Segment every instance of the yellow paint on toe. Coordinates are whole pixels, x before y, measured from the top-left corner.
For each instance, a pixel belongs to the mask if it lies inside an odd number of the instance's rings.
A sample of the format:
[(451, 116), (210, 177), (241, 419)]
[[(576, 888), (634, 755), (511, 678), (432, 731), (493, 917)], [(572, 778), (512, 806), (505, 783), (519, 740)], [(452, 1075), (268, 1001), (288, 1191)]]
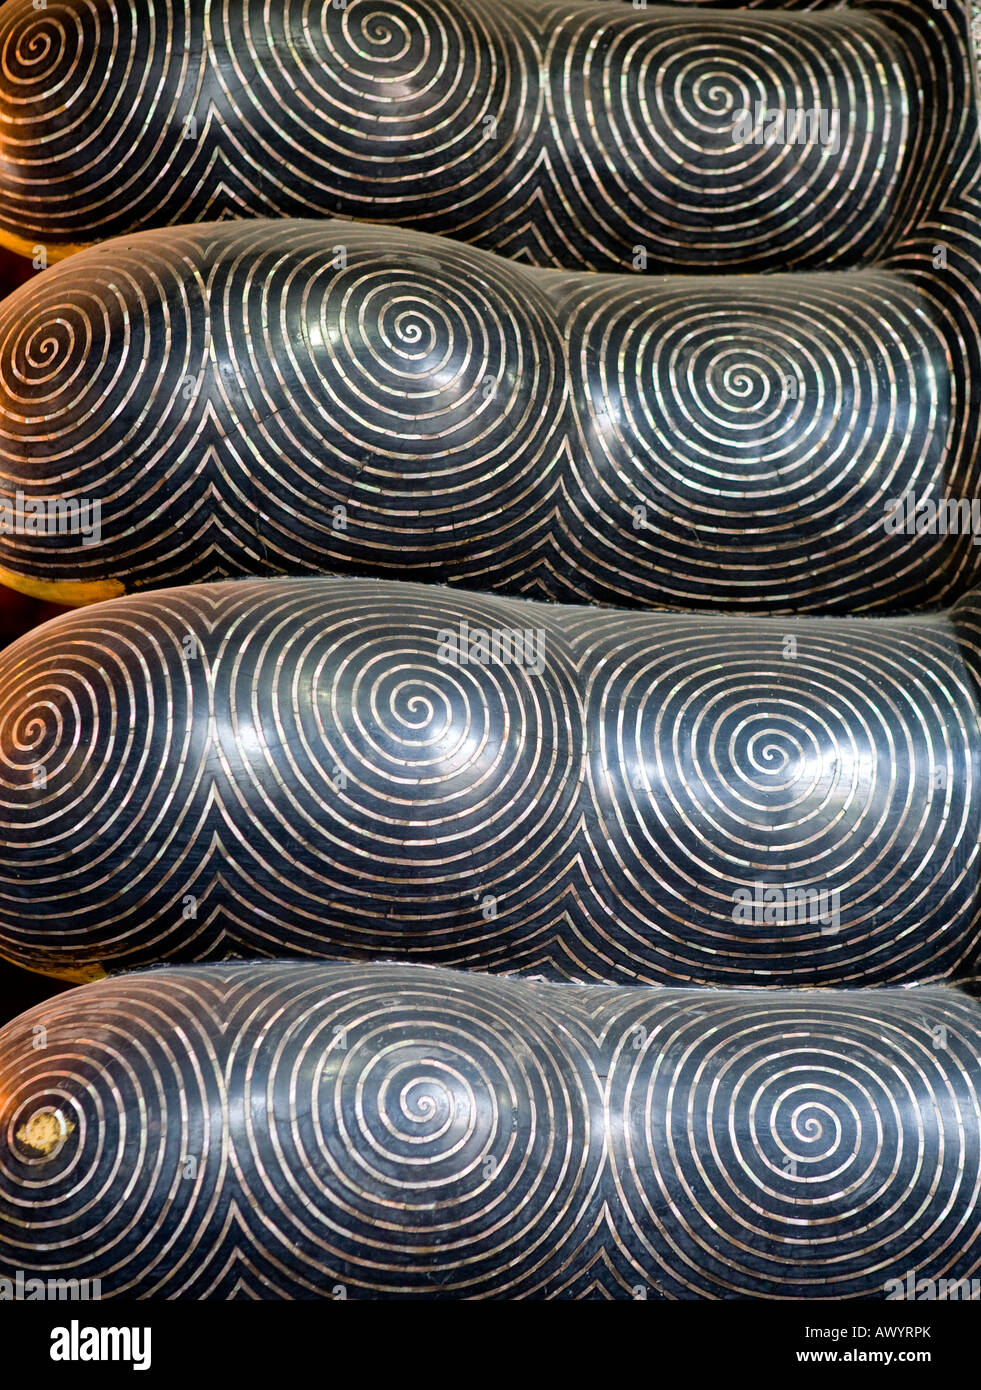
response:
[(71, 968), (42, 968), (33, 962), (30, 966), (21, 964), (21, 968), (26, 969), (33, 973), (79, 985), (91, 983), (108, 978), (107, 972), (100, 966), (94, 965)]
[(10, 956), (0, 951), (0, 959), (17, 968), (35, 974), (76, 984), (87, 984), (108, 978), (108, 973), (103, 967), (95, 963), (73, 966), (56, 966), (50, 962), (43, 965), (35, 961), (27, 961)]
[(58, 1113), (50, 1110), (41, 1110), (32, 1115), (25, 1125), (17, 1131), (16, 1138), (24, 1145), (43, 1155), (51, 1154), (76, 1127)]
[(41, 580), (19, 574), (0, 566), (0, 584), (28, 597), (74, 607), (80, 607), (118, 597), (125, 593), (125, 587), (121, 581), (112, 579), (95, 581)]
[(0, 225), (0, 246), (32, 261), (39, 247), (43, 247), (49, 264), (62, 260), (81, 250), (88, 249), (96, 243), (64, 244), (54, 244), (45, 242), (40, 234), (32, 239), (19, 236)]

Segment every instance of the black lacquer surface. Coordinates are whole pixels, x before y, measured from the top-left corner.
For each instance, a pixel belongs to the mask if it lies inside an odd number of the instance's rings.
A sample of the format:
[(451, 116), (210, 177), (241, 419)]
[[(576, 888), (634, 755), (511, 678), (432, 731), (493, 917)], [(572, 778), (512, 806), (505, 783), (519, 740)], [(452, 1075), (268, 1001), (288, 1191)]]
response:
[[(966, 12), (956, 0), (939, 8), (912, 0), (794, 10), (595, 4), (573, 0), (348, 0), (344, 5), (264, 4), (259, 0), (52, 0), (39, 10), (28, 0), (9, 0), (0, 17), (0, 197), (5, 240), (32, 254), (37, 243), (51, 253), (120, 232), (225, 216), (348, 216), (454, 235), (536, 263), (604, 270), (626, 270), (642, 255), (649, 271), (725, 267), (743, 271), (869, 264), (892, 252), (943, 205), (956, 207), (977, 167), (977, 120)], [(770, 139), (769, 110), (790, 114), (790, 138)], [(810, 112), (825, 112), (826, 127), (810, 128)]]
[(244, 581), (167, 590), (78, 610), (26, 635), (0, 656), (0, 955), (39, 969), (68, 972), (237, 954), (384, 957), (585, 981), (790, 985), (883, 985), (976, 973), (981, 869), (979, 610), (973, 595), (942, 616), (902, 619), (724, 620), (543, 605), (416, 585), (349, 579)]
[(760, 993), (534, 985), (410, 967), (269, 963), (153, 971), (70, 991), (11, 1022), (0, 1036), (0, 1276), (98, 1278), (103, 1297), (484, 1298), (885, 1298), (920, 1280), (969, 1282), (981, 1256), (978, 1231), (981, 1016), (976, 1003), (950, 989)]
[(161, 585), (251, 575), (333, 572), (426, 580), (560, 601), (752, 612), (900, 612), (956, 598), (979, 574), (978, 352), (981, 312), (965, 253), (943, 269), (703, 278), (566, 274), (531, 269), (448, 239), (340, 222), (263, 221), (140, 233), (79, 254), (27, 284), (0, 305), (0, 576), (15, 586), (71, 602)]

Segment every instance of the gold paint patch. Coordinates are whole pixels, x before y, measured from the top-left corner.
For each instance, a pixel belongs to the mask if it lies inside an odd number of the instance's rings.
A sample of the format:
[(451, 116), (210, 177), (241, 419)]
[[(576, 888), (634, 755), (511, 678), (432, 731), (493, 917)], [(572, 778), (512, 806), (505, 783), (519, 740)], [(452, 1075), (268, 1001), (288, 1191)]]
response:
[(125, 586), (121, 581), (113, 579), (94, 581), (70, 581), (66, 580), (52, 581), (40, 580), (21, 575), (0, 566), (0, 584), (28, 597), (75, 607), (80, 607), (118, 597), (125, 593)]
[(76, 1128), (73, 1124), (52, 1111), (38, 1111), (17, 1132), (16, 1138), (26, 1146), (44, 1155), (50, 1154)]

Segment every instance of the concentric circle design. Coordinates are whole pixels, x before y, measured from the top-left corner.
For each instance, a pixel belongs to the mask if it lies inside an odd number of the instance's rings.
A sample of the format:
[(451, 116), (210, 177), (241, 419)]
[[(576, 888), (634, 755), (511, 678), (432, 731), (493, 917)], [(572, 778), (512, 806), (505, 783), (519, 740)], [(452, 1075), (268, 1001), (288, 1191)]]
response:
[(0, 659), (0, 954), (54, 973), (240, 954), (398, 958), (588, 982), (757, 985), (876, 985), (934, 980), (973, 973), (979, 933), (978, 628), (973, 597), (944, 617), (885, 619), (718, 620), (553, 606), (374, 580), (297, 579), (191, 586), (81, 610), (18, 640)]
[[(0, 1263), (6, 1272), (30, 1271), (29, 1277), (80, 1280), (89, 1291), (103, 1283), (123, 1293), (137, 1249), (141, 1291), (154, 1293), (159, 1270), (179, 1284), (181, 1267), (195, 1262), (194, 1248), (216, 1215), (227, 1157), (219, 1116), (221, 1079), (208, 1046), (217, 1018), (194, 1008), (193, 990), (179, 980), (161, 981), (158, 988), (143, 981), (130, 999), (68, 992), (42, 1014), (29, 1014), (7, 1026), (0, 1053)], [(46, 1117), (54, 1117), (60, 1139), (54, 1146), (38, 1148)]]
[[(971, 74), (959, 18), (899, 0), (873, 12), (729, 13), (590, 5), (572, 0), (544, 8), (529, 0), (348, 0), (344, 5), (226, 0), (203, 8), (180, 0), (51, 0), (41, 13), (27, 0), (9, 0), (0, 27), (0, 181), (7, 238), (62, 246), (154, 226), (230, 216), (344, 216), (453, 235), (542, 264), (601, 270), (629, 270), (640, 250), (650, 271), (727, 266), (743, 270), (866, 264), (893, 249), (902, 230), (935, 202), (937, 171), (956, 167), (967, 127), (957, 123)], [(771, 110), (783, 120), (777, 140), (768, 135)]]
[[(443, 239), (340, 222), (247, 222), (140, 234), (76, 256), (20, 289), (0, 309), (0, 503), (17, 524), (0, 524), (0, 566), (18, 584), (117, 584), (128, 590), (227, 577), (328, 572), (416, 578), (547, 599), (753, 612), (891, 612), (940, 603), (980, 573), (971, 527), (887, 527), (896, 500), (970, 499), (977, 490), (971, 357), (948, 289), (875, 270), (840, 276), (772, 276), (744, 282), (541, 273)], [(26, 507), (45, 504), (44, 526), (28, 525)], [(77, 507), (74, 521), (50, 509)]]
[(568, 349), (577, 430), (576, 487), (567, 491), (570, 559), (581, 595), (632, 605), (772, 607), (774, 598), (799, 610), (854, 607), (859, 588), (879, 606), (896, 601), (896, 589), (934, 585), (927, 572), (941, 551), (965, 574), (976, 564), (970, 535), (919, 538), (932, 546), (932, 559), (917, 554), (917, 538), (887, 530), (884, 519), (894, 499), (973, 495), (967, 459), (945, 430), (960, 413), (948, 358), (948, 324), (914, 291), (893, 276), (871, 273), (850, 279), (774, 277), (736, 288), (728, 279), (665, 281), (640, 296), (628, 280), (567, 278), (558, 318)]
[[(719, 952), (716, 979), (750, 984), (755, 969), (776, 970), (782, 982), (865, 983), (900, 977), (913, 954), (937, 962), (947, 949), (948, 912), (973, 923), (978, 834), (976, 705), (972, 676), (956, 656), (945, 677), (934, 663), (949, 638), (935, 622), (812, 620), (782, 631), (772, 620), (727, 625), (664, 617), (652, 629), (585, 620), (582, 627), (596, 636), (585, 724), (592, 732), (592, 787), (600, 819), (590, 842), (596, 856), (596, 900), (616, 900), (634, 952), (645, 955), (652, 948), (651, 921), (663, 923), (665, 964), (676, 979), (698, 979), (683, 963)], [(770, 890), (785, 913), (766, 915), (765, 894)], [(929, 917), (929, 937), (918, 934)]]
[(619, 1227), (640, 1270), (663, 1291), (674, 1297), (735, 1297), (751, 1288), (766, 1297), (853, 1298), (913, 1271), (949, 1262), (966, 1269), (975, 1258), (972, 1239), (953, 1212), (971, 1208), (981, 1180), (977, 1134), (972, 1121), (954, 1137), (969, 1101), (958, 1082), (961, 1067), (972, 1068), (978, 1038), (964, 1035), (957, 1001), (952, 1011), (931, 992), (928, 1006), (917, 1008), (917, 996), (834, 994), (807, 1003), (798, 995), (768, 996), (766, 1002), (718, 992), (656, 1011), (656, 1027), (638, 1020), (654, 1011), (636, 1006), (611, 1076), (609, 1119)]
[[(134, 623), (121, 611), (111, 633), (93, 616), (74, 615), (68, 629), (57, 619), (44, 630), (47, 639), (24, 643), (16, 660), (17, 677), (0, 695), (0, 812), (5, 850), (0, 879), (0, 902), (21, 902), (25, 874), (35, 885), (35, 915), (21, 918), (16, 910), (10, 917), (13, 951), (43, 961), (51, 927), (57, 921), (68, 970), (91, 959), (90, 932), (105, 930), (119, 945), (132, 929), (145, 933), (147, 919), (139, 901), (147, 892), (184, 894), (205, 846), (178, 848), (172, 809), (206, 793), (201, 762), (207, 746), (207, 698), (199, 665), (183, 665), (185, 629), (163, 608), (154, 619)], [(149, 933), (160, 951), (169, 926), (164, 920)], [(85, 885), (81, 892), (70, 891), (71, 878)]]
[[(598, 1091), (580, 1044), (560, 1037), (545, 1020), (515, 1019), (506, 990), (461, 976), (372, 969), (358, 972), (316, 970), (308, 985), (303, 973), (286, 977), (277, 995), (262, 994), (262, 1009), (279, 1013), (277, 1046), (269, 1048), (267, 1034), (237, 1052), (230, 1085), (242, 1087), (249, 1141), (240, 1166), (253, 1208), (277, 1213), (276, 1248), (305, 1250), (310, 1261), (338, 1260), (338, 1278), (360, 1295), (423, 1292), (436, 1284), (449, 1296), (511, 1296), (536, 1285), (543, 1288), (561, 1250), (573, 1255), (575, 1233), (599, 1181), (601, 1138), (593, 1130)], [(298, 1123), (278, 1125), (270, 1137), (266, 1116), (276, 1111), (276, 1096), (293, 1094)], [(343, 983), (323, 1002), (323, 981)]]
[[(73, 990), (21, 1016), (0, 1034), (0, 1276), (98, 1278), (102, 1297), (260, 1298), (883, 1298), (894, 1279), (971, 1279), (981, 1259), (974, 1211), (981, 1189), (978, 1116), (981, 1043), (976, 1002), (945, 989), (782, 993), (584, 988), (485, 980), (452, 971), (276, 962), (156, 970)], [(17, 1136), (27, 1113), (58, 1108), (73, 1127), (62, 1149), (41, 1164), (25, 1156)], [(31, 1052), (40, 1028), (47, 1045)]]

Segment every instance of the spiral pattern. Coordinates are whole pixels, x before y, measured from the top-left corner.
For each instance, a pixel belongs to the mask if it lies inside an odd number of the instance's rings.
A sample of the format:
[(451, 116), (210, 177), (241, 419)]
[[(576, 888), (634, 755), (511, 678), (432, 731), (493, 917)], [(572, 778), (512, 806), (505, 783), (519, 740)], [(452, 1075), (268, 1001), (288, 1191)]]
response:
[[(815, 982), (831, 964), (835, 983), (864, 983), (903, 976), (911, 953), (924, 960), (920, 930), (938, 899), (955, 910), (971, 936), (976, 870), (969, 870), (981, 828), (974, 803), (978, 768), (974, 665), (940, 655), (948, 639), (934, 623), (811, 621), (785, 634), (766, 621), (721, 624), (656, 618), (656, 633), (623, 620), (579, 619), (575, 626), (589, 641), (586, 727), (594, 732), (590, 771), (598, 823), (591, 839), (599, 897), (619, 900), (621, 917), (637, 951), (646, 949), (654, 915), (673, 940), (674, 971), (690, 953), (695, 920), (701, 925), (699, 948), (726, 953), (716, 978), (748, 983), (756, 966), (771, 971), (779, 960), (782, 981)], [(833, 933), (812, 919), (733, 931), (733, 875), (743, 891), (758, 899), (757, 884), (839, 895), (841, 920)], [(938, 921), (931, 925), (926, 956), (936, 958)], [(810, 961), (801, 974), (801, 951)]]
[(184, 124), (204, 93), (208, 64), (191, 10), (185, 1), (131, 5), (124, 0), (53, 0), (37, 9), (30, 0), (17, 0), (0, 22), (0, 164), (4, 186), (10, 188), (9, 225), (16, 240), (68, 245), (97, 238), (100, 232), (79, 233), (99, 204), (112, 208), (122, 230), (139, 220), (151, 179), (170, 210), (187, 204), (186, 179), (202, 178), (198, 191), (206, 207), (214, 180), (203, 174), (208, 161), (195, 155), (192, 143), (182, 139)]
[[(59, 1268), (68, 1247), (77, 1237), (76, 1268), (90, 1267), (87, 1280), (126, 1264), (122, 1252), (146, 1230), (154, 1230), (163, 1247), (148, 1252), (141, 1275), (152, 1288), (158, 1263), (172, 1276), (185, 1264), (194, 1262), (194, 1249), (216, 1217), (230, 1154), (219, 1118), (223, 1081), (206, 1059), (216, 1014), (195, 1008), (193, 981), (178, 982), (169, 1000), (139, 993), (114, 1001), (112, 1019), (104, 1013), (98, 996), (72, 995), (76, 1009), (45, 1017), (52, 1045), (39, 1048), (29, 1028), (27, 1046), (11, 1024), (18, 1046), (5, 1057), (0, 1148), (3, 1265), (10, 1259), (18, 1269), (48, 1258)], [(65, 1136), (54, 1148), (40, 1147), (32, 1131), (45, 1113), (55, 1115)], [(189, 1243), (186, 1251), (161, 1234), (171, 1220), (176, 1237)], [(66, 1029), (57, 1045), (53, 1039), (64, 1023)], [(185, 1161), (194, 1155), (193, 1176)]]
[(531, 35), (507, 22), (507, 11), (436, 0), (421, 6), (410, 0), (351, 0), (343, 6), (323, 5), (316, 14), (303, 0), (287, 0), (272, 13), (267, 5), (227, 0), (205, 19), (209, 58), (229, 135), (227, 157), (230, 169), (268, 174), (285, 154), (289, 171), (265, 195), (269, 212), (358, 211), (377, 221), (391, 208), (398, 220), (429, 220), (437, 209), (443, 221), (465, 219), (468, 202), (485, 215), (492, 190), (533, 167), (532, 135), (522, 109), (533, 98), (535, 53)]
[[(655, 23), (605, 22), (599, 44), (594, 15), (586, 10), (562, 24), (547, 54), (553, 78), (548, 91), (552, 123), (569, 134), (558, 147), (569, 178), (564, 201), (571, 220), (594, 246), (644, 244), (654, 229), (660, 259), (666, 264), (758, 265), (760, 243), (770, 242), (769, 267), (875, 258), (888, 245), (894, 189), (901, 187), (908, 154), (909, 126), (918, 116), (899, 44), (883, 62), (883, 31), (868, 14), (806, 16), (747, 14), (709, 18), (702, 12)], [(766, 141), (764, 112), (785, 110), (835, 113), (837, 132), (828, 124), (825, 141)], [(745, 111), (762, 130), (758, 144), (733, 136)]]
[(72, 990), (24, 1014), (0, 1032), (0, 1274), (101, 1279), (103, 1297), (210, 1298), (536, 1297), (693, 1298), (883, 1298), (890, 1278), (967, 1278), (980, 1258), (973, 1210), (981, 1190), (978, 1117), (981, 1034), (977, 1004), (951, 990), (770, 994), (533, 985), (402, 966), (351, 967), (279, 962), (160, 970)]
[(965, 329), (975, 310), (954, 310), (949, 270), (915, 278), (874, 270), (839, 276), (771, 276), (731, 286), (729, 278), (659, 280), (536, 272), (447, 240), (338, 222), (255, 222), (139, 234), (78, 255), (17, 291), (0, 308), (0, 503), (70, 496), (99, 507), (99, 529), (0, 529), (0, 566), (14, 584), (59, 583), (70, 600), (78, 582), (136, 588), (254, 574), (340, 572), (421, 578), (553, 600), (754, 611), (902, 611), (958, 594), (978, 574), (981, 555), (970, 534), (888, 532), (884, 521), (895, 498), (971, 497), (979, 486), (972, 364), (981, 332)]
[[(350, 0), (343, 6), (228, 0), (201, 8), (182, 0), (52, 0), (40, 14), (28, 0), (10, 0), (0, 23), (0, 180), (5, 234), (20, 246), (76, 244), (141, 228), (223, 216), (341, 215), (447, 233), (543, 264), (605, 270), (628, 269), (639, 246), (651, 270), (727, 266), (744, 270), (863, 264), (881, 257), (935, 200), (939, 170), (957, 166), (968, 135), (969, 52), (963, 16), (901, 0), (844, 11), (718, 13), (508, 0), (489, 8), (472, 0)], [(773, 142), (739, 135), (740, 111), (806, 112), (835, 113), (835, 133)]]
[[(910, 536), (887, 533), (882, 521), (889, 498), (972, 495), (976, 489), (965, 449), (957, 386), (949, 367), (952, 324), (896, 276), (870, 272), (848, 277), (769, 277), (735, 288), (728, 279), (663, 281), (645, 294), (623, 279), (568, 277), (558, 299), (560, 329), (568, 345), (577, 444), (574, 487), (569, 489), (568, 549), (579, 597), (622, 603), (850, 611), (906, 605), (913, 592), (936, 592), (937, 573), (928, 576)], [(962, 583), (975, 565), (970, 537), (920, 537), (945, 550)]]
[[(227, 805), (240, 845), (243, 876), (260, 869), (264, 893), (281, 901), (288, 882), (305, 947), (322, 953), (324, 904), (340, 912), (346, 949), (400, 949), (407, 920), (416, 923), (437, 952), (449, 935), (476, 955), (486, 947), (485, 900), (489, 897), (521, 915), (553, 893), (549, 881), (570, 851), (582, 749), (573, 671), (558, 642), (551, 649), (554, 677), (546, 684), (521, 665), (456, 665), (441, 659), (447, 634), (459, 632), (461, 618), (479, 631), (498, 631), (510, 614), (500, 601), (484, 599), (462, 606), (418, 588), (334, 582), (327, 593), (313, 580), (306, 591), (243, 586), (237, 643), (224, 648), (214, 665), (214, 698), (226, 717), (219, 720), (218, 749), (235, 803)], [(264, 949), (277, 954), (280, 920), (295, 910), (284, 902), (262, 936)], [(240, 817), (258, 815), (245, 836)]]
[(620, 1202), (616, 1224), (637, 1267), (659, 1278), (662, 1291), (675, 1298), (738, 1297), (750, 1289), (786, 1299), (876, 1296), (882, 1284), (940, 1259), (967, 1269), (975, 1259), (973, 1239), (954, 1212), (971, 1210), (978, 1197), (978, 1135), (959, 1073), (972, 1071), (977, 1035), (966, 1036), (959, 1018), (977, 1006), (943, 992), (832, 993), (813, 1003), (803, 996), (718, 993), (672, 997), (652, 1028), (650, 1004), (639, 1001), (618, 1014), (617, 1025), (628, 1029), (611, 1072), (608, 1119), (612, 1176)]
[[(204, 846), (183, 846), (177, 861), (167, 863), (170, 807), (192, 800), (200, 791), (208, 744), (208, 728), (195, 720), (195, 712), (208, 706), (199, 663), (184, 665), (184, 628), (163, 610), (157, 622), (131, 624), (124, 619), (111, 636), (96, 623), (83, 623), (67, 641), (76, 656), (63, 664), (53, 663), (38, 648), (21, 670), (32, 691), (24, 705), (5, 708), (0, 769), (3, 803), (11, 811), (18, 800), (25, 815), (15, 813), (7, 824), (21, 864), (36, 880), (44, 912), (61, 914), (67, 957), (89, 959), (86, 944), (93, 906), (113, 875), (112, 860), (120, 843), (155, 845), (141, 871), (164, 890), (175, 875), (179, 885), (194, 877), (196, 862), (206, 855)], [(75, 840), (75, 853), (89, 865), (93, 901), (67, 904), (60, 885), (66, 824), (84, 820), (88, 828)], [(31, 837), (29, 821), (47, 825), (50, 832)], [(7, 860), (8, 891), (20, 872)], [(155, 708), (155, 689), (165, 703)], [(55, 619), (52, 636), (62, 630)]]
[[(504, 585), (518, 568), (517, 555), (542, 538), (564, 432), (565, 395), (561, 345), (545, 299), (500, 261), (442, 241), (399, 233), (385, 234), (343, 223), (281, 225), (215, 230), (206, 250), (221, 429), (216, 446), (243, 478), (239, 486), (262, 517), (262, 551), (247, 556), (241, 569), (306, 567), (426, 567), (434, 573), (479, 574)], [(196, 236), (187, 250), (205, 249)]]
[[(0, 656), (0, 953), (54, 974), (237, 954), (390, 957), (583, 981), (797, 985), (885, 984), (967, 976), (976, 970), (980, 823), (977, 679), (981, 670), (981, 620), (974, 595), (943, 616), (886, 620), (801, 619), (786, 631), (772, 620), (717, 620), (566, 608), (369, 580), (293, 579), (195, 586), (80, 610), (21, 638)], [(768, 892), (795, 911), (768, 915)]]
[[(16, 317), (4, 317), (3, 335), (8, 355), (2, 369), (3, 501), (15, 511), (17, 491), (32, 499), (55, 495), (97, 503), (110, 526), (113, 547), (122, 565), (133, 563), (144, 541), (147, 521), (165, 528), (195, 524), (194, 468), (170, 453), (173, 442), (187, 440), (198, 424), (198, 407), (179, 389), (182, 382), (201, 375), (207, 349), (208, 324), (201, 311), (200, 288), (182, 284), (187, 268), (164, 240), (150, 233), (145, 255), (116, 249), (111, 256), (96, 254), (84, 283), (60, 276), (56, 283), (30, 282)], [(53, 531), (47, 535), (8, 534), (7, 538), (40, 558), (60, 548), (90, 549), (81, 531)], [(14, 472), (7, 468), (13, 454), (24, 461)], [(162, 360), (156, 360), (158, 342), (167, 346)]]
[[(279, 1045), (270, 1048), (268, 1034), (234, 1050), (228, 1088), (243, 1095), (249, 1133), (238, 1167), (251, 1206), (277, 1212), (277, 1243), (289, 1252), (299, 1246), (313, 1267), (307, 1274), (309, 1291), (318, 1292), (317, 1265), (338, 1258), (342, 1283), (352, 1279), (362, 1296), (381, 1286), (387, 1293), (424, 1292), (436, 1284), (446, 1296), (510, 1296), (545, 1282), (559, 1249), (572, 1256), (571, 1235), (598, 1185), (603, 1133), (589, 1119), (599, 1094), (580, 1039), (562, 1039), (545, 1019), (519, 1030), (500, 988), (447, 974), (380, 972), (323, 971), (314, 967), (316, 978), (293, 975), (300, 997), (289, 999)], [(295, 1096), (299, 1122), (269, 1153), (265, 1111), (286, 1090)], [(266, 976), (255, 976), (255, 1007), (267, 1011)], [(323, 986), (341, 984), (324, 1010)]]

